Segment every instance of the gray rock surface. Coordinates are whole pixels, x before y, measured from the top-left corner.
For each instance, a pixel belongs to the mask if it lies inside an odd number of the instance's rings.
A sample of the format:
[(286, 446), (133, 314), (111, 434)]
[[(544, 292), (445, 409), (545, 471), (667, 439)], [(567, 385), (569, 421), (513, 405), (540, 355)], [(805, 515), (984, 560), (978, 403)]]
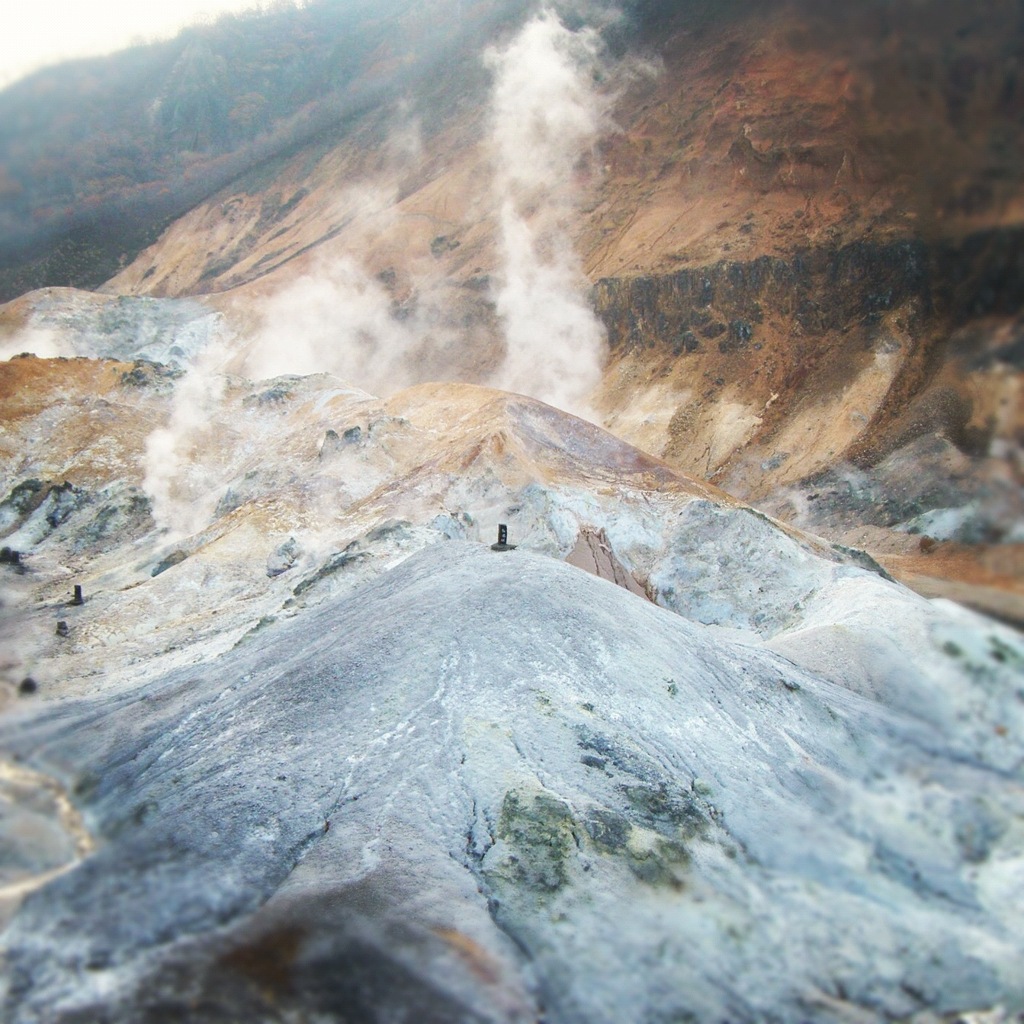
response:
[[(945, 733), (895, 676), (887, 699), (801, 668), (745, 636), (686, 619), (554, 559), (521, 550), (495, 555), (481, 545), (455, 541), (428, 546), (362, 588), (260, 629), (232, 651), (110, 696), (40, 705), (2, 723), (0, 741), (10, 756), (65, 782), (97, 842), (96, 852), (28, 897), (7, 932), (3, 1015), (14, 1024), (120, 1021), (659, 1021), (870, 1020), (1024, 1005), (1019, 907), (1024, 890), (1024, 794), (1020, 762), (1000, 761)], [(975, 709), (1022, 697), (977, 666)], [(936, 678), (936, 704), (961, 702), (962, 674)]]
[[(1018, 909), (1024, 901), (1024, 641), (1010, 628), (898, 587), (864, 556), (788, 529), (574, 418), (526, 399), (464, 386), (423, 386), (382, 402), (327, 376), (255, 382), (170, 376), (152, 388), (103, 364), (61, 360), (21, 366), (54, 399), (8, 421), (8, 442), (21, 454), (3, 464), (0, 538), (20, 559), (0, 565), (0, 783), (0, 827), (1, 1019), (19, 1024), (203, 1022), (422, 1022), (910, 1021), (1002, 1024), (1024, 1010)], [(320, 438), (348, 423), (367, 424), (358, 440), (321, 459)], [(154, 422), (180, 427), (162, 460), (151, 460)], [(645, 594), (645, 598), (560, 561), (586, 549), (585, 565)], [(490, 551), (499, 522), (517, 550)], [(200, 399), (209, 418), (188, 419)], [(86, 602), (67, 604), (79, 584)]]
[(224, 336), (226, 330), (222, 315), (198, 299), (159, 298), (119, 295), (101, 295), (69, 288), (49, 288), (33, 293), (32, 312), (28, 322), (30, 330), (48, 337), (66, 355), (112, 358), (122, 360), (143, 360), (183, 368), (213, 342)]

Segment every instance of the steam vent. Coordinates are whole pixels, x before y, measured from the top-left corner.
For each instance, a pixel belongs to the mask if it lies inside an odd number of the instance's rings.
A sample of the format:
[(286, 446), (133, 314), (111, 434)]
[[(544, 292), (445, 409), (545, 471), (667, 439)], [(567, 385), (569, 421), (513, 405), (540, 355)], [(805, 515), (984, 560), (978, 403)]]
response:
[(0, 1021), (35, 1024), (1024, 1024), (1024, 9), (1017, 0), (729, 0), (477, 0), (288, 0), (224, 14), (208, 16), (159, 40), (106, 54), (0, 75), (0, 544)]

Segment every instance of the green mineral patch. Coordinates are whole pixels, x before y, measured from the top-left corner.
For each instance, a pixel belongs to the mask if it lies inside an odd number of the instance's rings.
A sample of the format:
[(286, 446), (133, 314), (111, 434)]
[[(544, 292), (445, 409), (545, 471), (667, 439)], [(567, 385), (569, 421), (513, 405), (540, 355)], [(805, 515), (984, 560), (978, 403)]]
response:
[(551, 698), (545, 693), (541, 691), (535, 691), (537, 708), (543, 714), (550, 716), (553, 714), (553, 710)]
[(512, 883), (542, 892), (555, 892), (568, 882), (567, 861), (576, 844), (576, 823), (568, 806), (562, 801), (546, 793), (528, 793), (512, 790), (505, 794), (498, 822), (497, 836), (508, 845), (508, 853), (494, 869), (494, 873)]
[(681, 841), (663, 836), (649, 829), (634, 827), (626, 817), (614, 811), (602, 808), (590, 812), (583, 821), (586, 834), (600, 853), (620, 857), (630, 871), (640, 882), (652, 886), (664, 886), (677, 890), (683, 887), (685, 874), (690, 862), (690, 855)]
[(587, 834), (599, 851), (606, 853), (618, 853), (626, 848), (633, 827), (625, 817), (611, 810), (599, 809), (592, 812), (583, 822)]
[(188, 552), (179, 549), (172, 552), (158, 563), (151, 571), (151, 576), (154, 577), (160, 575), (169, 569), (185, 561), (188, 557)]
[(990, 645), (990, 657), (999, 663), (1011, 665), (1018, 669), (1024, 667), (1024, 659), (1018, 649), (996, 636), (989, 637)]
[(644, 884), (657, 887), (668, 887), (678, 891), (683, 888), (685, 875), (690, 863), (690, 855), (681, 842), (647, 834), (640, 830), (635, 830), (626, 851), (626, 863), (633, 875)]
[(370, 557), (370, 553), (363, 551), (353, 551), (354, 544), (350, 544), (343, 552), (336, 553), (329, 558), (311, 575), (300, 581), (293, 589), (293, 595), (297, 597), (325, 578), (359, 561)]
[(707, 818), (699, 805), (689, 793), (684, 791), (671, 791), (662, 783), (657, 786), (644, 785), (622, 786), (622, 791), (645, 827), (673, 838), (677, 830), (684, 838), (703, 837), (707, 830)]

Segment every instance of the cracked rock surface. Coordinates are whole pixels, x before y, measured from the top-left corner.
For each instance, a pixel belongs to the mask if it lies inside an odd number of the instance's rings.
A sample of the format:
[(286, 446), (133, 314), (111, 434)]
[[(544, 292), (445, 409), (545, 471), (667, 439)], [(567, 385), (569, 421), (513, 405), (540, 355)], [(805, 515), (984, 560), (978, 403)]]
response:
[(118, 697), (58, 702), (6, 723), (1, 739), (10, 752), (67, 779), (97, 844), (96, 853), (28, 898), (7, 933), (5, 1014), (12, 1022), (298, 1020), (309, 1012), (330, 1020), (551, 1021), (804, 1019), (847, 1020), (852, 1010), (891, 1019), (1023, 1001), (1016, 907), (1022, 884), (1020, 764), (997, 766), (957, 749), (926, 718), (805, 670), (769, 650), (672, 613), (555, 559), (520, 550), (495, 555), (483, 545), (456, 541), (427, 547), (358, 591), (266, 628), (208, 665), (182, 667)]

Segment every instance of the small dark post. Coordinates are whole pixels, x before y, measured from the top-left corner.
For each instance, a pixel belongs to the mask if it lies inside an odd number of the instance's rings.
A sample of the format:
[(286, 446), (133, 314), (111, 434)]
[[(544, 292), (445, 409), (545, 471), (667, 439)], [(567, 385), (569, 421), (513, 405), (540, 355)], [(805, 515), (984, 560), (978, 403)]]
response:
[(508, 532), (506, 524), (499, 524), (498, 529), (498, 542), (490, 546), (493, 551), (505, 551), (514, 550), (515, 546), (507, 543)]
[(84, 604), (84, 598), (81, 585), (74, 585), (74, 597), (70, 603), (75, 606), (80, 606)]

